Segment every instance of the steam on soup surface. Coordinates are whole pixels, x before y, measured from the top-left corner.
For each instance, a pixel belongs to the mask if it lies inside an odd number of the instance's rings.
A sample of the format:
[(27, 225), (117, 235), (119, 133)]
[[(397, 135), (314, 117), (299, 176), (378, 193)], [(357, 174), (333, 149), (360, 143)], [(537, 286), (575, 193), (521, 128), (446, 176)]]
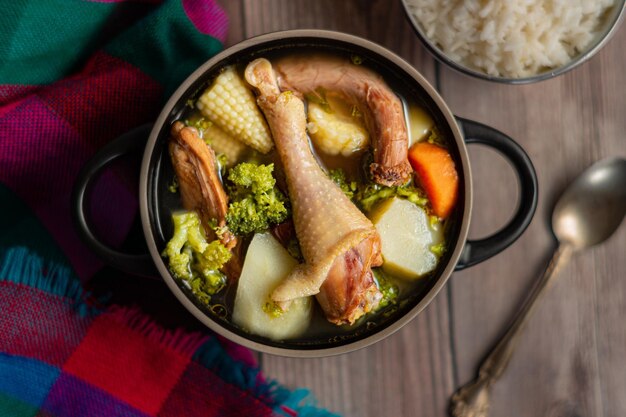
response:
[(220, 70), (181, 120), (172, 125), (168, 148), (177, 181), (181, 208), (173, 213), (174, 233), (163, 252), (173, 276), (194, 295), (197, 303), (247, 333), (276, 341), (330, 337), (357, 329), (388, 315), (418, 290), (433, 273), (446, 249), (446, 229), (452, 220), (458, 192), (458, 176), (444, 137), (418, 97), (403, 97), (379, 74), (358, 58), (336, 54), (303, 55), (282, 53), (243, 62)]

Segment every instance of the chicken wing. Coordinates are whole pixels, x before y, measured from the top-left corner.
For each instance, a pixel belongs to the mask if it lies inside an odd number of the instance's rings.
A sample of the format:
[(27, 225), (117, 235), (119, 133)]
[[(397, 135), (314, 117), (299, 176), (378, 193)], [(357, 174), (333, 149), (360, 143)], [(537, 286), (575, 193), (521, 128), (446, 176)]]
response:
[[(224, 227), (226, 223), (226, 214), (228, 207), (228, 197), (225, 192), (217, 170), (217, 164), (214, 152), (199, 136), (195, 129), (185, 126), (182, 122), (178, 121), (172, 125), (169, 150), (176, 175), (178, 179), (183, 207), (187, 210), (194, 210), (198, 213), (207, 236), (211, 241), (216, 237), (210, 223), (215, 222), (218, 227)], [(237, 243), (237, 239), (227, 230), (220, 238), (222, 242), (227, 248), (232, 249)]]

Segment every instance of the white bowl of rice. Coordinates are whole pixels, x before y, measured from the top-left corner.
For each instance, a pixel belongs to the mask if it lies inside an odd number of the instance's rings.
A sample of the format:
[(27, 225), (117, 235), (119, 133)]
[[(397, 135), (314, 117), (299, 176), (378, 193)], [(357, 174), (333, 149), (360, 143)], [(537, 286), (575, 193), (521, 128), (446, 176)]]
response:
[(403, 0), (406, 13), (416, 32), (431, 52), (441, 61), (466, 74), (493, 81), (517, 84), (527, 83), (544, 80), (568, 71), (593, 56), (609, 39), (617, 29), (623, 17), (626, 0)]

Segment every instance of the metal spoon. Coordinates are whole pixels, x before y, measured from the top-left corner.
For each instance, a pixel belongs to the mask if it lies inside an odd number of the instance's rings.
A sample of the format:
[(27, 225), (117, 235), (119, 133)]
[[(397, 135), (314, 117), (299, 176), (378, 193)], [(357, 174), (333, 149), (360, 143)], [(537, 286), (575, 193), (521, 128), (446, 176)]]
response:
[(598, 244), (608, 239), (619, 226), (626, 212), (626, 158), (610, 158), (598, 162), (588, 168), (568, 186), (556, 204), (552, 217), (552, 228), (559, 244), (549, 264), (515, 317), (506, 333), (480, 366), (477, 379), (462, 387), (451, 398), (451, 412), (454, 417), (487, 417), (489, 407), (489, 390), (506, 368), (518, 340), (538, 300), (551, 280), (569, 259), (573, 252)]

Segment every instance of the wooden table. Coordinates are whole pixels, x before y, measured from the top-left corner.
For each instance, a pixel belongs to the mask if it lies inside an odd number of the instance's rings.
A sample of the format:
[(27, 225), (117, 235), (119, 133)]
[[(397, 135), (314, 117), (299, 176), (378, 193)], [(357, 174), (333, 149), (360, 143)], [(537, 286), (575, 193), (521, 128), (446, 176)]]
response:
[[(267, 375), (291, 386), (311, 387), (322, 406), (348, 416), (445, 416), (451, 392), (474, 376), (477, 364), (503, 329), (537, 275), (541, 272), (556, 244), (547, 226), (555, 197), (577, 173), (600, 158), (615, 155), (626, 156), (626, 31), (624, 27), (598, 55), (578, 69), (552, 80), (527, 86), (497, 85), (462, 76), (435, 62), (415, 37), (398, 0), (220, 0), (231, 18), (228, 46), (249, 37), (277, 30), (301, 28), (325, 28), (355, 34), (384, 45), (414, 65), (440, 92), (455, 114), (488, 124), (514, 137), (526, 150), (536, 166), (540, 188), (539, 206), (533, 222), (522, 238), (502, 254), (468, 270), (454, 274), (446, 287), (424, 312), (396, 334), (368, 348), (342, 356), (309, 360), (260, 355), (261, 366)], [(494, 389), (492, 416), (611, 416), (626, 417), (626, 226), (605, 245), (575, 256), (538, 308), (509, 367)], [(498, 153), (481, 147), (470, 148), (475, 190), (475, 206), (470, 236), (485, 236), (505, 223), (516, 206), (515, 175)]]

